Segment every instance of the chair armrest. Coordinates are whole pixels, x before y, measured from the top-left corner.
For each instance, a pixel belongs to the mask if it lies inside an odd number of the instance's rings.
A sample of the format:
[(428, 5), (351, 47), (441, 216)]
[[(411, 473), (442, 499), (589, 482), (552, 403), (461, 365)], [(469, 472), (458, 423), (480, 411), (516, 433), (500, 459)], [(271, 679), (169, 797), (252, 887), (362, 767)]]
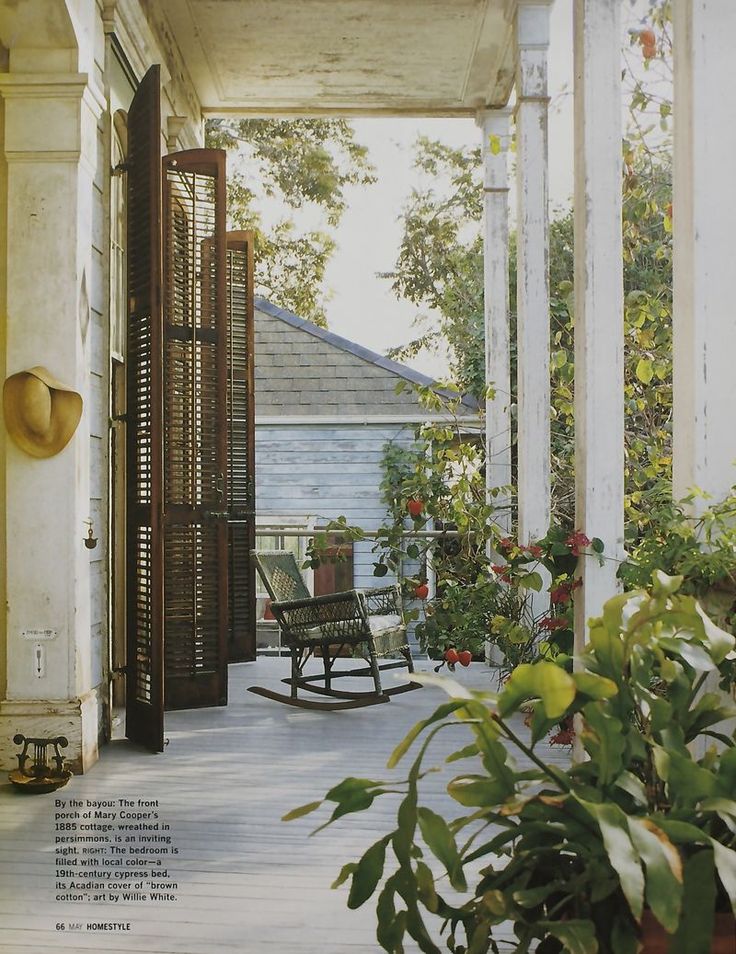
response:
[(355, 590), (339, 593), (331, 594), (304, 599), (272, 602), (270, 608), (277, 620), (286, 628), (302, 630), (312, 627), (323, 627), (332, 628), (330, 624), (351, 621), (363, 622), (367, 620), (368, 613), (361, 593)]

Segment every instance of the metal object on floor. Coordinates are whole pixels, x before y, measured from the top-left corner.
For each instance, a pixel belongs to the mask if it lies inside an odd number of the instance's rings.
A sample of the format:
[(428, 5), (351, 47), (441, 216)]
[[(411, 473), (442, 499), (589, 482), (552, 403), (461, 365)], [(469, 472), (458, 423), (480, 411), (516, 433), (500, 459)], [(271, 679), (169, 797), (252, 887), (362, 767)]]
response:
[[(72, 772), (64, 767), (64, 757), (59, 750), (68, 746), (68, 739), (62, 736), (46, 738), (31, 738), (17, 733), (13, 739), (14, 744), (24, 746), (18, 756), (19, 768), (9, 773), (9, 780), (19, 791), (38, 794), (54, 791), (66, 784), (72, 776)], [(55, 766), (49, 766), (47, 751), (49, 746), (53, 747), (55, 753), (52, 757)], [(32, 757), (28, 752), (32, 746)]]
[[(291, 656), (291, 676), (283, 681), (291, 688), (288, 695), (258, 686), (249, 687), (249, 691), (286, 704), (307, 709), (337, 710), (360, 707), (388, 702), (392, 695), (421, 687), (414, 682), (384, 690), (381, 681), (381, 671), (406, 667), (409, 674), (413, 672), (413, 663), (407, 639), (407, 629), (403, 617), (400, 588), (396, 585), (367, 590), (352, 590), (312, 598), (303, 580), (293, 554), (286, 551), (253, 551), (253, 559), (272, 601), (271, 609), (281, 628), (283, 645), (289, 648)], [(374, 688), (371, 692), (333, 689), (332, 681), (348, 677), (372, 678)], [(346, 670), (334, 669), (334, 663), (346, 647), (352, 654), (363, 658), (368, 666)], [(304, 675), (304, 667), (317, 649), (321, 654), (324, 672), (316, 675)], [(298, 693), (300, 689), (330, 697), (329, 702), (301, 698)], [(396, 655), (403, 658), (380, 664), (379, 659)]]

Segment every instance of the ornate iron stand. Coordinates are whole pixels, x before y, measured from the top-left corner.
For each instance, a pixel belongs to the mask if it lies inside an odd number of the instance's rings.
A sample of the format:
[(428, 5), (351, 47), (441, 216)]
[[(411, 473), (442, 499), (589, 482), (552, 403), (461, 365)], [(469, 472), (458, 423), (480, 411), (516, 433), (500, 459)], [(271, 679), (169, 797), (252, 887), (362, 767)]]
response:
[[(22, 751), (17, 755), (19, 767), (9, 774), (9, 779), (19, 790), (30, 793), (45, 793), (54, 791), (65, 785), (73, 773), (64, 767), (64, 758), (59, 749), (68, 746), (68, 739), (62, 736), (47, 738), (31, 738), (17, 733), (13, 740), (14, 744), (23, 746)], [(51, 759), (56, 765), (52, 767), (48, 763), (47, 748), (53, 746), (54, 754)], [(28, 754), (32, 746), (32, 755)]]

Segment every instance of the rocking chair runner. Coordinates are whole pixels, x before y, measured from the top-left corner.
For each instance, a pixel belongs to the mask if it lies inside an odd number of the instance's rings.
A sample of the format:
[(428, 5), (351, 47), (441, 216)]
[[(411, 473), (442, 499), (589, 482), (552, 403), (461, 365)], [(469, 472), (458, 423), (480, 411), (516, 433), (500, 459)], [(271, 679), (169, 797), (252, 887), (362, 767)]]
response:
[[(413, 665), (402, 615), (400, 587), (395, 585), (367, 590), (352, 590), (312, 598), (304, 582), (293, 554), (287, 551), (253, 551), (252, 556), (272, 601), (270, 609), (281, 627), (283, 642), (291, 652), (291, 677), (283, 680), (290, 688), (290, 696), (257, 686), (248, 687), (251, 692), (298, 707), (330, 710), (354, 708), (388, 702), (392, 695), (421, 687), (415, 682), (385, 689), (381, 683), (380, 671), (405, 667), (413, 673)], [(332, 688), (333, 680), (349, 676), (373, 677), (374, 690), (369, 692), (351, 692)], [(367, 667), (345, 670), (333, 669), (334, 661), (345, 646), (351, 648), (368, 663)], [(317, 647), (321, 649), (325, 673), (314, 675), (303, 675), (304, 666)], [(321, 702), (299, 698), (298, 689), (329, 696), (335, 701)], [(399, 653), (403, 660), (379, 664), (378, 658)]]

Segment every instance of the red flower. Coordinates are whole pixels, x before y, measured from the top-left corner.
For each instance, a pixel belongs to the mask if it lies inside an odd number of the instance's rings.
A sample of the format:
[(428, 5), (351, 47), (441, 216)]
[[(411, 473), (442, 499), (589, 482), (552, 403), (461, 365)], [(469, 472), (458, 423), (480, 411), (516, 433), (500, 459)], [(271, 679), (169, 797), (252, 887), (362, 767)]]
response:
[(491, 570), (498, 575), (501, 580), (505, 582), (510, 583), (511, 579), (508, 572), (508, 567), (505, 565), (491, 565)]
[(540, 558), (543, 554), (543, 548), (537, 545), (532, 545), (526, 548), (527, 552), (536, 558)]
[(539, 623), (540, 629), (544, 629), (551, 632), (568, 626), (568, 620), (564, 617), (556, 617), (546, 616)]
[(571, 588), (569, 584), (563, 583), (550, 591), (550, 600), (552, 604), (563, 604), (568, 602), (571, 597)]
[(583, 549), (591, 545), (591, 541), (585, 533), (578, 531), (573, 533), (565, 540), (565, 544), (570, 548), (572, 555), (579, 556), (582, 549)]
[(573, 729), (569, 728), (561, 729), (561, 730), (549, 739), (549, 743), (553, 745), (559, 745), (570, 746), (573, 744), (575, 737), (575, 733)]
[(506, 537), (499, 540), (497, 544), (497, 550), (508, 550), (513, 547), (513, 543), (511, 539)]

